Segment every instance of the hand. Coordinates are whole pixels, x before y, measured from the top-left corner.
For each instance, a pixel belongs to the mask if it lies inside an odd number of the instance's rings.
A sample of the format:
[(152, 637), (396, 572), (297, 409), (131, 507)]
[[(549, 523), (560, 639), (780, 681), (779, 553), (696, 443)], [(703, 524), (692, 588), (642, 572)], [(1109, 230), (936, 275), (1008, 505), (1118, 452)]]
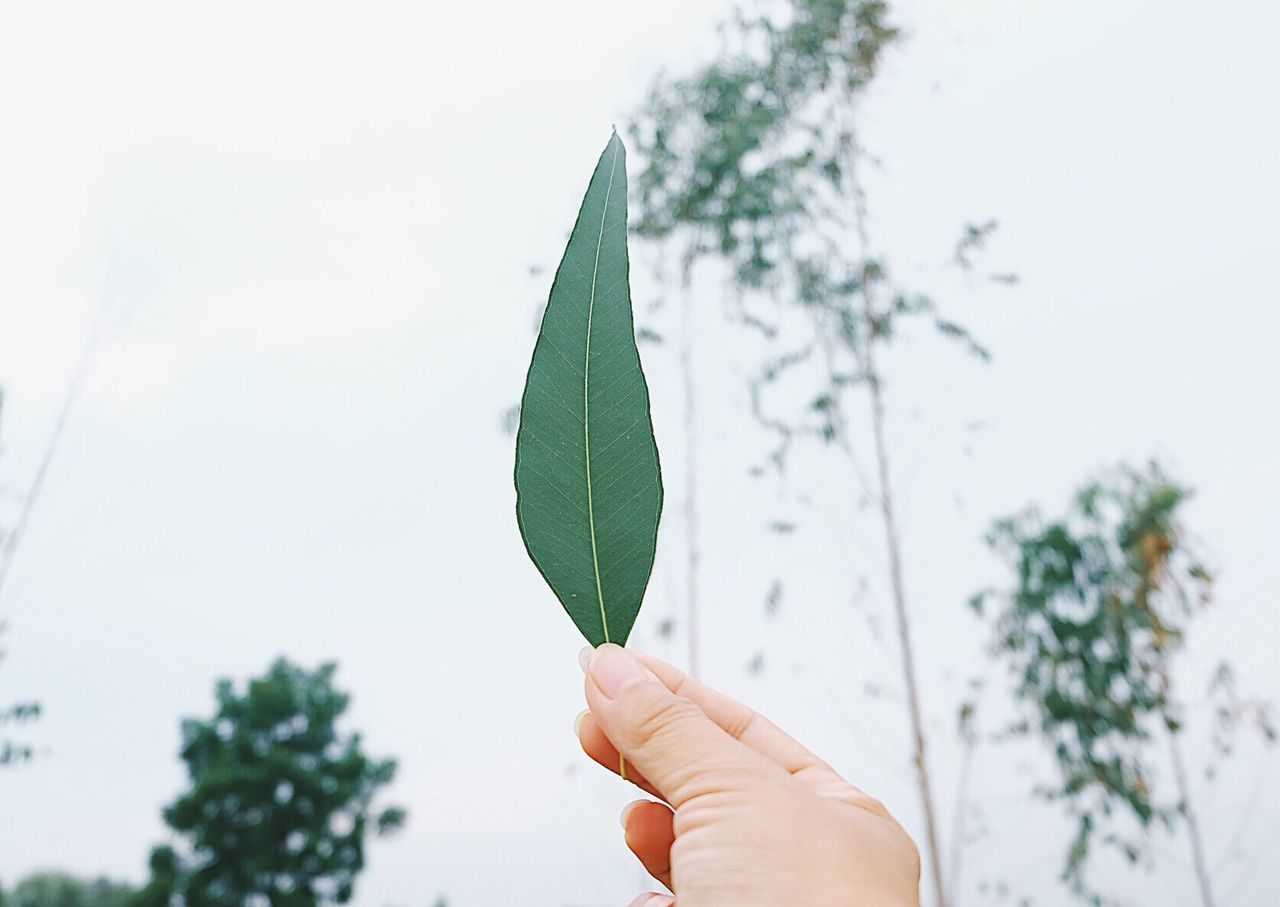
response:
[(727, 907), (918, 907), (919, 855), (912, 841), (883, 805), (856, 788), (762, 716), (653, 657), (606, 645), (582, 652), (588, 710), (577, 721), (577, 733), (587, 755), (616, 773), (625, 757), (627, 778), (663, 802), (636, 801), (623, 812), (626, 843), (650, 873), (676, 895), (643, 894), (631, 903), (636, 907)]

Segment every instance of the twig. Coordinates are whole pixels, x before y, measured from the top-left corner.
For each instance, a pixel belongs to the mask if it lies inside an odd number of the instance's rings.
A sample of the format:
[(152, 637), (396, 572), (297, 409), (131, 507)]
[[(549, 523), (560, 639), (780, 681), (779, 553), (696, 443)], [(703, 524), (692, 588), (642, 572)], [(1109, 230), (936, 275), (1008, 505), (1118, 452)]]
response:
[(5, 537), (0, 550), (0, 596), (2, 594), (21, 542), (25, 535), (60, 446), (72, 411), (81, 393), (88, 374), (88, 368), (101, 332), (100, 320), (86, 344), (74, 371), (52, 431), (13, 527)]

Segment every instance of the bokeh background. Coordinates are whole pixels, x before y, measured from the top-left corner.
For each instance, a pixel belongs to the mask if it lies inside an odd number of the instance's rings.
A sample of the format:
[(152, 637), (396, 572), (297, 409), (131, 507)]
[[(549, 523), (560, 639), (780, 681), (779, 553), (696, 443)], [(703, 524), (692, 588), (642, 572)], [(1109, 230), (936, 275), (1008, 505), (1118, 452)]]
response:
[[(259, 676), (279, 654), (307, 667), (333, 660), (367, 751), (399, 761), (381, 799), (406, 807), (405, 828), (369, 845), (354, 904), (620, 906), (649, 884), (622, 844), (616, 816), (632, 792), (585, 760), (569, 730), (581, 702), (577, 633), (527, 559), (514, 522), (510, 409), (518, 400), (541, 306), (591, 168), (614, 122), (626, 133), (660, 72), (677, 79), (722, 55), (729, 2), (539, 3), (8, 4), (0, 12), (0, 524), (8, 533), (0, 703), (38, 701), (41, 717), (12, 728), (32, 757), (0, 768), (0, 887), (45, 870), (143, 885), (152, 846), (182, 843), (160, 814), (189, 784), (179, 753), (182, 718), (211, 716), (215, 679)], [(985, 365), (925, 331), (907, 332), (884, 361), (888, 431), (933, 782), (954, 904), (1071, 903), (1059, 873), (1074, 830), (1063, 806), (1033, 793), (1055, 776), (1043, 742), (999, 738), (1017, 707), (968, 596), (1011, 575), (982, 539), (992, 521), (1034, 503), (1056, 513), (1097, 469), (1154, 458), (1195, 491), (1182, 516), (1215, 565), (1215, 605), (1197, 616), (1175, 666), (1188, 691), (1185, 754), (1217, 901), (1266, 906), (1280, 893), (1280, 755), (1247, 732), (1212, 779), (1206, 678), (1229, 657), (1241, 689), (1263, 704), (1279, 697), (1280, 425), (1277, 420), (1280, 228), (1278, 7), (1260, 3), (903, 0), (888, 11), (904, 36), (887, 51), (857, 111), (874, 243), (993, 353)], [(880, 524), (837, 456), (810, 445), (779, 471), (752, 474), (774, 443), (751, 412), (749, 386), (768, 344), (734, 321), (725, 268), (710, 257), (685, 288), (671, 278), (673, 250), (634, 239), (633, 293), (640, 323), (665, 340), (642, 345), (668, 493), (655, 574), (632, 643), (687, 666), (687, 425), (679, 338), (690, 338), (697, 402), (698, 673), (769, 715), (921, 832)], [(1090, 871), (1094, 885), (1119, 904), (1202, 904), (1182, 824), (1146, 830), (1149, 851), (1135, 864), (1100, 849)], [(999, 220), (975, 272), (952, 266), (961, 226)], [(983, 679), (976, 744), (956, 730), (975, 677)]]

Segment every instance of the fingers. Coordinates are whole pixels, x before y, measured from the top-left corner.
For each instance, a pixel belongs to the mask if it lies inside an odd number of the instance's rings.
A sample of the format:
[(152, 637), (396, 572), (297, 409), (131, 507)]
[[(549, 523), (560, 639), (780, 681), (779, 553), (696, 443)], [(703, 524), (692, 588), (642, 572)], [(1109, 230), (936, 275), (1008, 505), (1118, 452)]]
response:
[(630, 903), (629, 907), (674, 907), (675, 901), (673, 897), (656, 893), (646, 893), (639, 896)]
[(698, 796), (748, 788), (786, 775), (780, 767), (730, 735), (693, 702), (674, 693), (629, 652), (615, 645), (607, 644), (596, 649), (588, 662), (585, 690), (592, 720), (620, 753), (674, 809)]
[[(819, 795), (888, 816), (883, 805), (846, 781), (828, 765), (771, 722), (743, 704), (713, 689), (663, 661), (645, 653), (631, 652), (635, 657), (673, 693), (697, 705), (710, 719), (727, 733), (783, 769)], [(616, 750), (599, 726), (584, 720), (582, 729), (591, 736), (580, 736), (583, 747), (592, 758), (617, 772), (619, 764)], [(654, 794), (653, 788), (637, 782), (643, 788)]]
[[(574, 725), (582, 748), (594, 761), (616, 774), (620, 773), (622, 756), (608, 739), (589, 711), (583, 711)], [(654, 797), (663, 797), (633, 765), (628, 765), (626, 771), (626, 779)]]
[(672, 889), (671, 874), (671, 848), (675, 840), (672, 811), (665, 804), (641, 800), (630, 804), (621, 815), (627, 845), (643, 865), (647, 872), (667, 887)]
[(636, 652), (635, 656), (675, 694), (688, 699), (698, 706), (717, 724), (732, 736), (778, 764), (792, 774), (810, 767), (825, 764), (804, 747), (772, 723), (745, 705), (713, 689), (675, 667), (647, 654)]

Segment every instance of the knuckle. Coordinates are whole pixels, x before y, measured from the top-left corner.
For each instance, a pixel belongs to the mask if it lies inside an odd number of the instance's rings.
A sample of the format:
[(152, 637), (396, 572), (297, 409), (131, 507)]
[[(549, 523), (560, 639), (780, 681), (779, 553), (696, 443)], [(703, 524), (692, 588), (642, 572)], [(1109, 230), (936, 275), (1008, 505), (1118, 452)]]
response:
[(688, 726), (700, 717), (700, 711), (694, 703), (681, 697), (667, 695), (659, 697), (647, 697), (642, 701), (636, 702), (630, 716), (628, 735), (636, 745), (645, 745), (680, 732), (680, 728)]

